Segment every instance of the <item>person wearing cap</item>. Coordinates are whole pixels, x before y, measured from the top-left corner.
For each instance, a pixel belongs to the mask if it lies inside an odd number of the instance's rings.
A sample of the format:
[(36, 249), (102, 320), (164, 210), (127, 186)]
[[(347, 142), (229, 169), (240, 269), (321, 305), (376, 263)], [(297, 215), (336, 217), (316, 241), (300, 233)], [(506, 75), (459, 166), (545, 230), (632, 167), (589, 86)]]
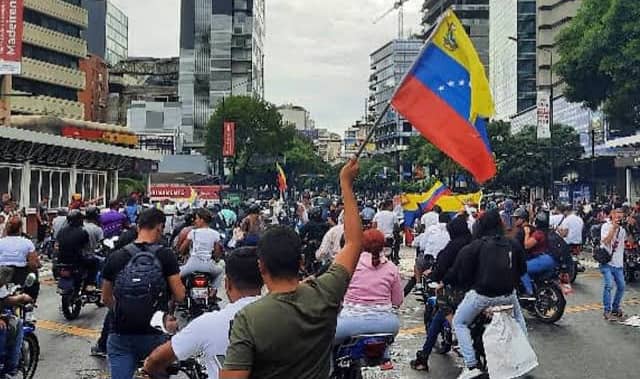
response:
[[(0, 358), (0, 377), (7, 379), (18, 378), (18, 370), (24, 335), (22, 323), (21, 319), (10, 314), (0, 316), (0, 352), (4, 353)], [(0, 266), (0, 305), (2, 308), (6, 307), (32, 303), (33, 299), (28, 294), (12, 295), (9, 291), (7, 285), (13, 281), (14, 269), (6, 266)]]

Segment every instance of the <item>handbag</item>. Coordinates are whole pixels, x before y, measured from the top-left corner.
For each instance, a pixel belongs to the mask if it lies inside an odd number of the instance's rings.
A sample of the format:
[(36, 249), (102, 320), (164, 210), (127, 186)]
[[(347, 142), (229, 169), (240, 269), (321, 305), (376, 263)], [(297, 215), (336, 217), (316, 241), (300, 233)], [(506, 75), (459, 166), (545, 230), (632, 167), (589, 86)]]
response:
[[(594, 260), (600, 264), (608, 264), (612, 259), (612, 257), (613, 253), (609, 253), (604, 247), (600, 246), (596, 248), (595, 247), (593, 254), (593, 256)], [(620, 232), (619, 228), (615, 238), (616, 241), (618, 239)]]

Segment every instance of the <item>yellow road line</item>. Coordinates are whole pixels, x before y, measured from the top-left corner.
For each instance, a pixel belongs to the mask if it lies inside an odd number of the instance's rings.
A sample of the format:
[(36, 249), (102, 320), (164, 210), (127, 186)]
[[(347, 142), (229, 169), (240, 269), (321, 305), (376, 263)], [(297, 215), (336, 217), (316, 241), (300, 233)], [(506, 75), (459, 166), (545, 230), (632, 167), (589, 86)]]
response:
[(36, 324), (37, 328), (45, 330), (54, 332), (58, 332), (80, 337), (91, 339), (95, 339), (99, 338), (100, 330), (84, 328), (79, 327), (67, 324), (59, 323), (54, 321), (46, 320), (38, 320)]

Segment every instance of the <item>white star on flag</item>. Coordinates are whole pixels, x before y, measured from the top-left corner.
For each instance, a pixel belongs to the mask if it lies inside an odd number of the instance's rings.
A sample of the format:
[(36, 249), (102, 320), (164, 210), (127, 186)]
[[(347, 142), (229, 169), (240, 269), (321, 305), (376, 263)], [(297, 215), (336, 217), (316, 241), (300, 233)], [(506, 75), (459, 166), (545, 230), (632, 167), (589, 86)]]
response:
[(444, 91), (445, 90), (445, 86), (442, 85), (438, 87), (439, 92), (440, 91)]
[(460, 80), (458, 84), (460, 85), (458, 86), (464, 86), (465, 82), (465, 80)]
[(455, 82), (453, 81), (448, 81), (447, 84), (449, 87), (453, 87), (455, 84)]

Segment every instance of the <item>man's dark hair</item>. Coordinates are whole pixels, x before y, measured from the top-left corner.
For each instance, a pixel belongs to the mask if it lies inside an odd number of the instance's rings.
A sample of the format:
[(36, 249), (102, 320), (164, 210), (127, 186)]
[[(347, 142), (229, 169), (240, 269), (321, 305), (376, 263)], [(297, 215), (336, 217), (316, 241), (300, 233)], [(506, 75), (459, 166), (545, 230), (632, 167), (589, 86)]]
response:
[(236, 288), (240, 290), (248, 290), (261, 289), (263, 282), (258, 266), (258, 259), (255, 247), (241, 247), (230, 252), (225, 259), (225, 268), (226, 274)]
[(302, 243), (298, 234), (290, 228), (282, 226), (275, 226), (268, 229), (262, 236), (258, 243), (258, 254), (266, 268), (272, 277), (287, 279), (297, 277), (300, 266)]
[(496, 209), (488, 211), (477, 221), (479, 223), (476, 232), (478, 237), (488, 236), (491, 237), (498, 235), (503, 235), (504, 233), (503, 227), (499, 211)]
[(206, 223), (209, 224), (211, 221), (211, 214), (208, 209), (202, 208), (197, 208), (194, 212), (195, 216), (199, 217), (201, 219)]
[(117, 200), (111, 200), (109, 204), (109, 208), (117, 210), (119, 207), (120, 206), (120, 202)]
[(137, 222), (139, 229), (153, 229), (160, 225), (165, 224), (166, 218), (163, 212), (156, 208), (150, 208), (141, 212), (138, 218)]

